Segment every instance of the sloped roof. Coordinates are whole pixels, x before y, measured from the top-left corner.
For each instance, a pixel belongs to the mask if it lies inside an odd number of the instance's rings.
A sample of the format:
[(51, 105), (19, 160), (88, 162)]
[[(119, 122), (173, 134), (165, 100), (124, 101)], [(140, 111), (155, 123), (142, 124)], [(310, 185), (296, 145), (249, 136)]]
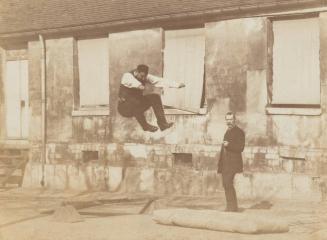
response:
[(48, 29), (52, 29), (93, 24), (145, 18), (171, 15), (185, 13), (196, 13), (236, 7), (244, 7), (265, 5), (270, 6), (293, 4), (307, 2), (324, 2), (320, 0), (230, 0), (0, 0), (0, 34), (9, 33), (15, 33)]

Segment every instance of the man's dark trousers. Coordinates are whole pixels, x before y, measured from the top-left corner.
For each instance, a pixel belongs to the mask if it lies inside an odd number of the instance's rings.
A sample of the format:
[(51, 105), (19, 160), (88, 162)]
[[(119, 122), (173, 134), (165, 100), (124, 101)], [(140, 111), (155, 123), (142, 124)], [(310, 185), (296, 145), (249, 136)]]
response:
[(128, 96), (125, 102), (122, 102), (118, 104), (118, 110), (122, 116), (129, 117), (135, 117), (136, 119), (142, 127), (146, 127), (147, 123), (144, 113), (147, 109), (148, 110), (151, 106), (153, 110), (159, 124), (165, 124), (166, 122), (162, 103), (161, 98), (159, 95), (155, 94), (151, 94), (149, 95), (144, 95), (146, 96), (138, 95), (132, 95)]
[(155, 94), (149, 94), (151, 95), (146, 95), (142, 97), (140, 101), (135, 105), (134, 114), (134, 115), (137, 120), (141, 125), (145, 123), (146, 119), (144, 113), (147, 109), (148, 110), (151, 106), (153, 110), (157, 120), (159, 124), (163, 124), (166, 123), (161, 97), (159, 95)]
[(226, 201), (226, 210), (229, 211), (237, 211), (238, 207), (237, 200), (236, 192), (234, 186), (234, 178), (236, 173), (230, 172), (222, 172), (222, 181), (225, 193)]

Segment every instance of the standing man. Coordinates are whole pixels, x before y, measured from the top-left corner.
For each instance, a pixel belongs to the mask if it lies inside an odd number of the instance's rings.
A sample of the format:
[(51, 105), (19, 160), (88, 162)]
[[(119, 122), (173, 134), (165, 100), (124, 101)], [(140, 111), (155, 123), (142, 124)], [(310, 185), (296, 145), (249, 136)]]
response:
[(167, 80), (150, 74), (148, 74), (149, 69), (148, 65), (140, 64), (137, 68), (128, 72), (123, 75), (119, 89), (118, 112), (124, 117), (135, 117), (139, 124), (140, 124), (144, 131), (154, 132), (158, 130), (158, 128), (148, 123), (144, 114), (151, 106), (157, 119), (157, 123), (161, 131), (169, 128), (174, 124), (166, 121), (161, 96), (162, 88), (167, 87), (180, 88), (185, 87), (185, 84)]
[(245, 136), (244, 131), (237, 126), (235, 122), (236, 118), (234, 113), (228, 112), (225, 117), (226, 123), (228, 128), (224, 136), (223, 143), (221, 148), (220, 157), (218, 164), (218, 168), (217, 173), (222, 173), (222, 178), (223, 186), (225, 191), (226, 203), (226, 207), (225, 211), (233, 212), (237, 212), (238, 208), (236, 192), (234, 186), (234, 180), (235, 174), (243, 172), (243, 168), (242, 153), (244, 148), (245, 142)]

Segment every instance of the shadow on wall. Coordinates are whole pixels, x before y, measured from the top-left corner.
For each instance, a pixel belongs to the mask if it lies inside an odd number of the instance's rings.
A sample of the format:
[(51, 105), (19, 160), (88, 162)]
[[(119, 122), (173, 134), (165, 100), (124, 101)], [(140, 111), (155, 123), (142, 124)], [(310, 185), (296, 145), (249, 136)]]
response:
[(324, 181), (321, 181), (319, 185), (321, 193), (321, 200), (323, 201), (327, 200), (327, 184), (326, 180), (322, 180)]
[(111, 155), (111, 157), (109, 157), (109, 162), (111, 166), (121, 166), (122, 168), (122, 173), (121, 180), (117, 186), (113, 189), (110, 190), (114, 192), (118, 191), (122, 191), (126, 190), (126, 187), (124, 183), (126, 182), (127, 169), (130, 165), (131, 166), (135, 165), (135, 162), (133, 165), (133, 157), (130, 152), (125, 151), (123, 145), (121, 144), (117, 144), (117, 148), (116, 149)]
[[(82, 159), (78, 161), (77, 168), (82, 173), (84, 185), (87, 191), (98, 190), (110, 191), (114, 192), (123, 190), (123, 188), (126, 176), (126, 171), (129, 166), (135, 165), (135, 161), (132, 161), (133, 159), (132, 155), (128, 152), (124, 150), (123, 145), (118, 144), (116, 149), (111, 154), (105, 151), (103, 155), (99, 155), (99, 151), (83, 151)], [(122, 169), (121, 178), (118, 185), (115, 183), (111, 183), (112, 178), (109, 176), (110, 172), (110, 167), (117, 167)], [(69, 175), (66, 180), (69, 188)]]
[(264, 200), (249, 207), (249, 209), (269, 209), (274, 205), (271, 202)]

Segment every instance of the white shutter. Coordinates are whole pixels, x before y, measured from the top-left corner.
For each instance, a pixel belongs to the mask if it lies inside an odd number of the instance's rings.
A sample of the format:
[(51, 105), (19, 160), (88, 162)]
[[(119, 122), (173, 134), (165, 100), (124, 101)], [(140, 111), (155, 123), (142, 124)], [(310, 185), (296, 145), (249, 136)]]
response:
[(78, 40), (78, 55), (79, 77), (80, 102), (80, 106), (86, 106), (109, 105), (109, 65), (108, 38), (100, 38), (102, 39)]
[(273, 24), (274, 39), (273, 54), (273, 93), (272, 104), (320, 104), (320, 75), (319, 52), (319, 26), (317, 18), (307, 18), (309, 19), (274, 21)]
[(22, 138), (27, 138), (28, 136), (29, 122), (29, 103), (28, 84), (28, 62), (27, 60), (23, 60), (21, 61), (20, 62), (20, 99), (23, 105), (21, 105), (21, 126), (22, 130), (21, 135), (22, 133)]
[(180, 109), (194, 112), (198, 112), (200, 108), (203, 88), (204, 70), (205, 39), (204, 29), (188, 29), (186, 30), (174, 30), (165, 32), (164, 66), (164, 72), (163, 74), (164, 78), (170, 79), (181, 83), (185, 83), (186, 87), (181, 89), (166, 88), (163, 97), (163, 103), (165, 105)]
[(6, 130), (8, 138), (27, 138), (28, 134), (28, 118), (29, 114), (28, 109), (28, 71), (27, 60), (18, 60), (16, 61), (7, 61), (6, 64), (5, 87), (5, 99), (6, 121)]

